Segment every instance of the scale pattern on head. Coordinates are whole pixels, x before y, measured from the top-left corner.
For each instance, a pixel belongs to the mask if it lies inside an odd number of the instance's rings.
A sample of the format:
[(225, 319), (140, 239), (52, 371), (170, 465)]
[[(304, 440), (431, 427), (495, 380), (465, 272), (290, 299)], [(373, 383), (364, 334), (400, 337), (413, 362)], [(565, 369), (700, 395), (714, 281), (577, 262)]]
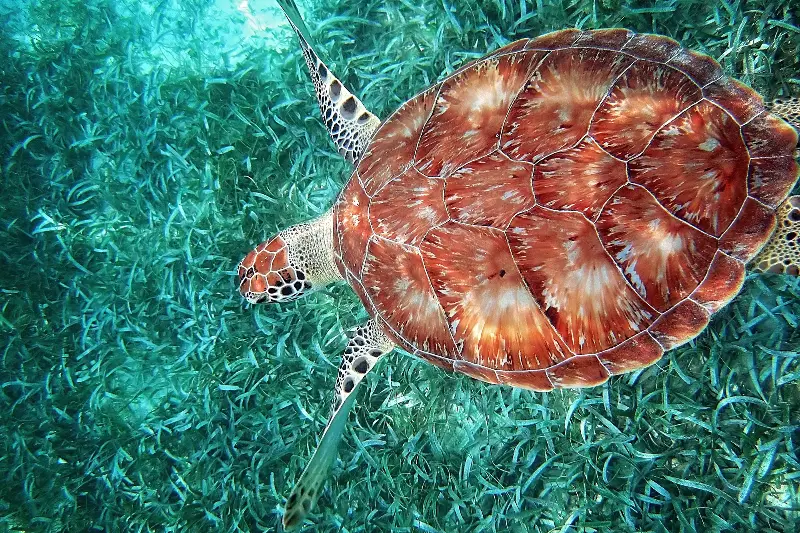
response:
[(293, 300), (340, 277), (332, 260), (333, 218), (327, 214), (314, 221), (293, 226), (280, 232), (275, 237), (260, 244), (246, 255), (237, 268), (240, 294), (250, 303), (279, 303)]
[(406, 103), (380, 127), (334, 207), (334, 248), (337, 267), (399, 346), (440, 366), (489, 381), (540, 390), (597, 385), (615, 374), (642, 368), (658, 360), (666, 350), (690, 340), (706, 327), (710, 316), (736, 295), (744, 279), (744, 268), (768, 239), (776, 223), (775, 211), (798, 178), (798, 166), (793, 157), (798, 135), (789, 125), (766, 110), (760, 97), (746, 86), (725, 76), (716, 62), (663, 37), (618, 30), (564, 31), (515, 42), (465, 67)]
[(310, 289), (311, 285), (303, 271), (296, 268), (289, 263), (287, 246), (282, 237), (277, 236), (270, 240), (261, 243), (244, 258), (238, 266), (239, 288), (241, 295), (251, 303), (282, 302), (294, 300), (300, 296), (305, 289)]

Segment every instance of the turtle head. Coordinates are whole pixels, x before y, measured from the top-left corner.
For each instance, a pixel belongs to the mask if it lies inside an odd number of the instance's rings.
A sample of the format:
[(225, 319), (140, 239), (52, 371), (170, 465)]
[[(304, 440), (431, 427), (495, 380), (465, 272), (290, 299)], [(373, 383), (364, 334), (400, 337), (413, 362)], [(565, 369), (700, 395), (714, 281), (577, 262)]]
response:
[(333, 259), (333, 231), (332, 216), (330, 212), (313, 221), (293, 226), (264, 241), (248, 253), (238, 266), (239, 292), (249, 303), (279, 303), (294, 300), (333, 281), (341, 278)]

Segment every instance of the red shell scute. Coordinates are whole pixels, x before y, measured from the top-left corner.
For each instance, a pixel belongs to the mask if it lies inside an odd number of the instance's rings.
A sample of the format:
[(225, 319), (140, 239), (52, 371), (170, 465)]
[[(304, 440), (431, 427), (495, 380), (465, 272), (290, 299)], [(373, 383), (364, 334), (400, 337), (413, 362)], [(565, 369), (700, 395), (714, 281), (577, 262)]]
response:
[(576, 355), (568, 360), (547, 369), (547, 375), (553, 385), (560, 388), (574, 388), (595, 386), (604, 383), (608, 379), (610, 374), (597, 357), (596, 355)]
[(534, 187), (536, 198), (541, 205), (554, 209), (578, 210), (591, 220), (595, 220), (606, 203), (616, 190), (627, 183), (627, 169), (624, 162), (612, 156), (604, 150), (592, 138), (585, 138), (577, 146), (554, 154), (538, 163), (535, 168)]
[(645, 331), (630, 338), (613, 348), (598, 354), (598, 358), (612, 375), (638, 370), (654, 363), (662, 357), (664, 349), (653, 337), (649, 332)]
[(683, 344), (694, 338), (707, 326), (710, 316), (708, 310), (690, 299), (686, 299), (662, 315), (653, 325), (650, 329), (651, 335), (667, 350)]
[[(380, 236), (405, 244), (417, 245), (430, 229), (448, 220), (448, 216), (443, 199), (444, 195), (445, 181), (437, 178), (428, 178), (414, 168), (410, 168), (403, 173), (390, 181), (372, 198), (369, 209), (369, 218), (373, 228)], [(400, 197), (404, 201), (397, 201)]]
[(683, 220), (716, 237), (720, 236), (729, 226), (737, 214), (747, 194), (747, 179), (749, 156), (735, 121), (720, 108), (706, 101), (691, 108), (667, 124), (661, 129), (641, 156), (629, 164), (630, 180), (647, 188), (669, 211)]
[(667, 64), (689, 76), (698, 86), (703, 87), (721, 78), (724, 74), (722, 69), (718, 63), (712, 58), (704, 54), (699, 53), (692, 50), (682, 49), (667, 61)]
[(583, 32), (574, 43), (574, 46), (613, 50), (617, 51), (622, 49), (636, 34), (626, 29), (616, 28), (605, 29)]
[(767, 241), (775, 228), (777, 218), (774, 210), (749, 197), (745, 201), (736, 219), (720, 239), (720, 249), (735, 258), (746, 263), (755, 256), (757, 252)]
[(664, 124), (702, 98), (701, 90), (684, 74), (663, 64), (645, 61), (640, 61), (632, 65), (614, 84), (609, 93), (597, 110), (592, 123), (591, 134), (604, 149), (620, 159), (627, 160), (640, 153), (646, 148), (655, 134), (661, 129)]
[(520, 371), (497, 371), (496, 373), (501, 383), (538, 392), (547, 392), (553, 390), (554, 386), (547, 374), (547, 370), (541, 368), (540, 370)]
[(520, 160), (535, 162), (552, 153), (572, 146), (586, 135), (595, 111), (614, 81), (633, 61), (630, 57), (607, 50), (587, 49), (568, 49), (554, 51), (543, 60), (514, 102), (509, 110), (501, 141), (502, 150), (511, 157)]
[(345, 268), (356, 274), (360, 274), (365, 256), (367, 244), (372, 235), (372, 229), (369, 222), (368, 214), (369, 198), (364, 191), (358, 179), (351, 179), (340, 195), (334, 209), (334, 231), (338, 233), (339, 237), (333, 240), (339, 242), (339, 248), (338, 254)]
[(571, 350), (579, 354), (595, 353), (609, 348), (647, 328), (657, 315), (626, 282), (600, 240), (594, 225), (581, 215), (574, 212), (561, 212), (538, 207), (513, 219), (507, 234), (510, 246), (528, 288)]
[[(715, 60), (684, 48), (669, 38), (614, 29), (592, 31), (567, 30), (513, 43), (463, 67), (405, 104), (381, 126), (334, 207), (336, 261), (349, 283), (396, 344), (435, 365), (483, 380), (541, 391), (598, 385), (613, 375), (641, 369), (659, 360), (666, 350), (691, 340), (707, 326), (709, 318), (735, 296), (744, 281), (745, 265), (768, 239), (775, 225), (775, 210), (796, 183), (800, 169), (793, 157), (798, 134), (766, 109), (754, 90), (725, 76)], [(265, 267), (254, 253), (243, 261), (242, 268)]]
[[(426, 176), (446, 176), (465, 163), (488, 154), (498, 146), (498, 139), (508, 108), (516, 94), (529, 77), (543, 55), (535, 52), (520, 52), (486, 59), (455, 75), (443, 83), (436, 100), (431, 118), (423, 130), (416, 153), (417, 168)], [(458, 149), (453, 149), (457, 143)]]
[(570, 47), (587, 33), (594, 33), (592, 32), (583, 32), (580, 30), (571, 28), (563, 30), (551, 32), (540, 36), (530, 41), (526, 48), (536, 50), (544, 50), (548, 51), (561, 49)]
[(411, 167), (420, 134), (430, 115), (437, 94), (436, 90), (429, 90), (404, 104), (381, 129), (381, 134), (376, 136), (359, 163), (357, 173), (363, 183), (365, 192), (371, 196), (375, 194), (392, 179), (398, 176)]
[(431, 232), (420, 248), (433, 287), (445, 312), (462, 359), (499, 370), (523, 370), (545, 368), (572, 355), (524, 284), (502, 231), (450, 222)]
[(609, 202), (596, 224), (597, 230), (605, 247), (620, 267), (631, 285), (648, 304), (660, 311), (666, 311), (690, 294), (704, 278), (717, 247), (716, 239), (683, 222), (672, 215), (658, 203), (655, 197), (642, 187), (629, 185), (620, 190)]
[(800, 175), (800, 165), (794, 157), (776, 157), (772, 158), (751, 158), (747, 186), (751, 196), (774, 209), (778, 207), (790, 193), (795, 181), (790, 177)]
[(634, 56), (641, 59), (647, 59), (656, 62), (663, 62), (668, 61), (681, 52), (681, 47), (678, 42), (670, 38), (661, 35), (637, 34), (631, 37), (622, 48), (621, 50)]
[(740, 125), (745, 124), (764, 111), (763, 101), (760, 95), (751, 88), (734, 79), (728, 78), (722, 78), (703, 87), (703, 96), (709, 101), (726, 110)]
[[(445, 356), (454, 359), (457, 354), (455, 343), (451, 334), (443, 311), (430, 284), (419, 250), (384, 239), (376, 239), (369, 243), (367, 258), (363, 274), (363, 282), (377, 311), (409, 345), (424, 351)], [(388, 270), (396, 271), (396, 276), (390, 277), (381, 274)]]
[(745, 278), (745, 270), (744, 263), (729, 256), (720, 251), (717, 251), (707, 273), (706, 277), (691, 295), (692, 300), (703, 306), (711, 313), (716, 312), (736, 295), (740, 290)]
[(532, 187), (533, 165), (524, 162), (514, 161), (498, 151), (483, 158), (468, 163), (452, 174), (447, 180), (445, 199), (447, 210), (452, 218), (457, 221), (470, 224), (491, 226), (504, 229), (516, 213), (521, 212), (535, 205), (535, 199)]
[(792, 156), (798, 143), (798, 132), (782, 119), (770, 113), (762, 113), (742, 127), (742, 135), (750, 156), (754, 158), (761, 157), (774, 157), (784, 155)]

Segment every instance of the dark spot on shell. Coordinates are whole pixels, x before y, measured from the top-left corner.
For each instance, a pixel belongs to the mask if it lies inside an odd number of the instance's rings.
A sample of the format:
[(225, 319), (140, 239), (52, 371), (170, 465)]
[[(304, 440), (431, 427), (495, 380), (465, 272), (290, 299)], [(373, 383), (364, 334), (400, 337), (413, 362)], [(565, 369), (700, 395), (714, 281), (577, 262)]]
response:
[(302, 291), (303, 287), (303, 283), (300, 281), (296, 281), (293, 285), (294, 289), (298, 292)]
[(359, 124), (364, 124), (369, 120), (370, 116), (368, 112), (364, 112), (359, 116), (358, 121)]
[(302, 270), (298, 270), (296, 273), (296, 278), (301, 281), (306, 279), (306, 277), (303, 271)]
[(502, 269), (499, 271), (499, 275), (501, 278), (505, 276), (506, 272), (504, 269)]
[(800, 211), (794, 211), (794, 210), (790, 212), (789, 217), (788, 217), (790, 221), (796, 222), (800, 221)]
[(289, 507), (293, 507), (296, 502), (297, 496), (296, 492), (295, 494), (294, 492), (289, 498), (287, 504)]
[(352, 379), (349, 378), (345, 380), (344, 385), (344, 391), (348, 393), (352, 391), (354, 387), (354, 383)]
[(789, 232), (788, 234), (787, 232), (786, 238), (787, 240), (792, 241), (797, 238), (797, 233), (793, 232)]
[(294, 291), (292, 287), (287, 285), (288, 286), (284, 286), (281, 290), (281, 294), (284, 296), (288, 296), (293, 295)]
[(258, 299), (256, 303), (264, 303), (267, 301), (268, 297), (265, 295)]
[(328, 71), (326, 67), (323, 63), (320, 63), (318, 67), (318, 71), (320, 78), (324, 80), (327, 76), (328, 75)]
[(359, 346), (363, 346), (365, 345), (365, 341), (362, 337), (358, 336), (354, 338), (355, 343)]
[(253, 277), (252, 276), (255, 274), (255, 270), (253, 267), (249, 267), (251, 268), (248, 268), (245, 274), (248, 279)]
[(278, 290), (278, 288), (274, 287), (269, 287), (268, 289), (268, 293), (271, 294), (277, 294)]
[(308, 281), (305, 281), (304, 284), (304, 288), (307, 290), (311, 289), (312, 285), (312, 283)]
[(345, 119), (352, 120), (354, 117), (357, 108), (357, 104), (355, 99), (352, 95), (342, 103), (341, 108), (342, 115)]
[(382, 355), (382, 351), (377, 349), (372, 349), (368, 351), (370, 355), (376, 358), (381, 356)]

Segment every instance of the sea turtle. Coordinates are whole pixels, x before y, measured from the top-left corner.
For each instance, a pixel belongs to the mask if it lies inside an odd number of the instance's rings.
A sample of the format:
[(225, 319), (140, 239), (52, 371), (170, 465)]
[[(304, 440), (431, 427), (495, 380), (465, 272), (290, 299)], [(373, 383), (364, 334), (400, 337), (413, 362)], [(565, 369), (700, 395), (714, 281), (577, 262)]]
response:
[(613, 375), (644, 368), (703, 331), (712, 315), (731, 300), (742, 287), (746, 267), (797, 275), (800, 262), (800, 197), (787, 198), (799, 175), (796, 153), (800, 123), (800, 99), (765, 102), (751, 88), (725, 75), (717, 62), (666, 37), (619, 29), (589, 30), (567, 29), (509, 44), (464, 67), (409, 100), (383, 123), (331, 73), (315, 51), (293, 0), (278, 1), (300, 41), (326, 126), (340, 153), (356, 167), (333, 207), (318, 219), (286, 229), (254, 248), (238, 266), (239, 291), (251, 303), (290, 301), (333, 282), (347, 281), (372, 317), (349, 338), (336, 381), (332, 413), (314, 455), (287, 500), (283, 522), (287, 530), (298, 526), (316, 502), (334, 457), (357, 386), (382, 356), (397, 347), (440, 367), (487, 382), (542, 391), (599, 385)]

